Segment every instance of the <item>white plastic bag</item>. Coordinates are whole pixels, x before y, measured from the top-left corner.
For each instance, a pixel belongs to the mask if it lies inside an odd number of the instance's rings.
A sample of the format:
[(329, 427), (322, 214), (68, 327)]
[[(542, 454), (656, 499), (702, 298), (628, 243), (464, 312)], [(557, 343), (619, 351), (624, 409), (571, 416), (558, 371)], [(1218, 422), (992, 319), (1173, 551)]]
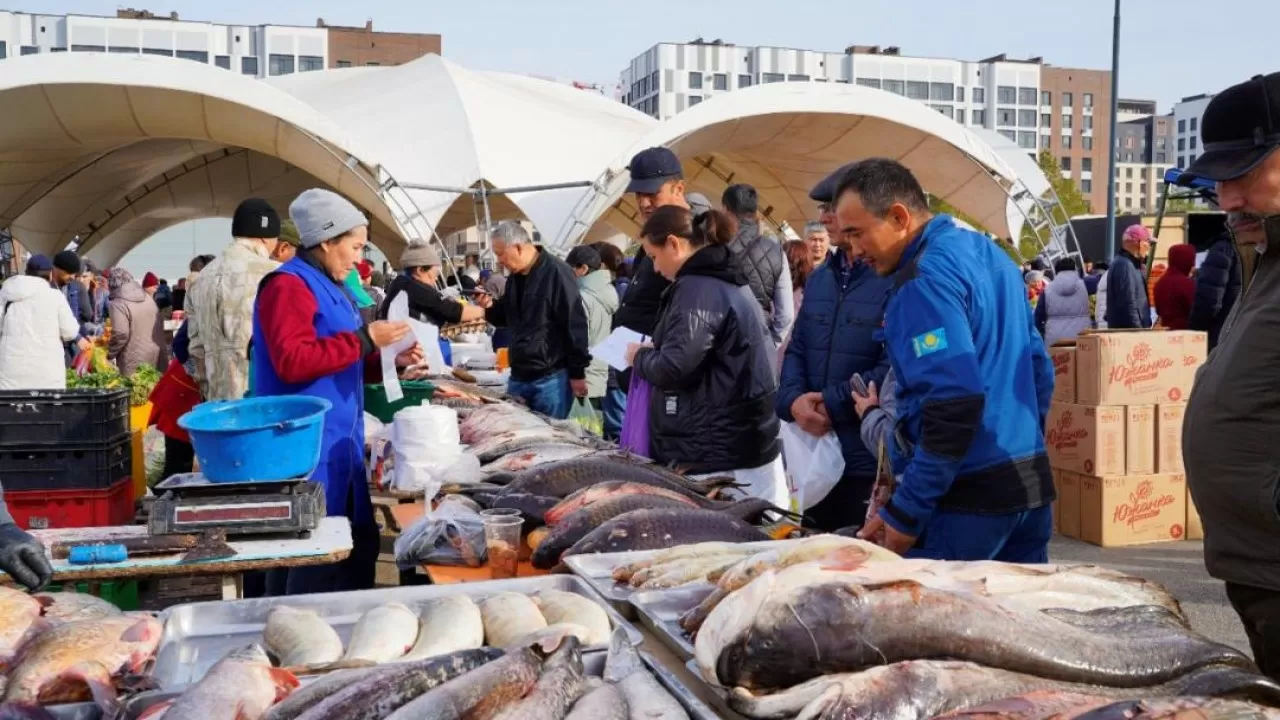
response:
[(845, 464), (839, 438), (834, 432), (829, 432), (821, 437), (815, 437), (802, 429), (796, 423), (782, 423), (781, 434), (786, 470), (787, 483), (791, 498), (791, 508), (793, 512), (801, 513), (822, 501), (831, 491), (842, 477)]
[(454, 501), (452, 495), (441, 501), (438, 506), (407, 528), (395, 541), (394, 548), (397, 565), (403, 569), (424, 564), (478, 567), (483, 564), (486, 556), (486, 546), (483, 524), (479, 515), (461, 502)]
[(395, 414), (391, 432), (394, 457), (394, 488), (403, 492), (421, 492), (428, 498), (434, 497), (443, 483), (450, 482), (449, 471), (459, 460), (462, 454), (456, 410), (431, 404), (403, 409)]

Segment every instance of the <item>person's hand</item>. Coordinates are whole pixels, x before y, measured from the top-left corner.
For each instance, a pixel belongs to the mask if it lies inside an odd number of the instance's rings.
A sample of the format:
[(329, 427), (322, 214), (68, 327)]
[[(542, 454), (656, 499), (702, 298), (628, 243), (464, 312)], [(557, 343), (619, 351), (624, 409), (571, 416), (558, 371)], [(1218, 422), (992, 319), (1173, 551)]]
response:
[(858, 538), (874, 542), (899, 555), (903, 555), (914, 546), (917, 538), (900, 532), (886, 523), (880, 516), (876, 515), (871, 518), (858, 533)]
[(76, 345), (79, 351), (83, 352), (87, 352), (91, 350), (94, 344), (87, 338), (82, 337), (77, 340)]
[(648, 347), (652, 347), (652, 345), (648, 343), (629, 343), (626, 353), (626, 360), (629, 365), (634, 365), (636, 356), (640, 349)]
[(573, 393), (576, 398), (583, 398), (587, 397), (588, 391), (587, 381), (584, 379), (573, 379), (569, 381)]
[(851, 391), (851, 397), (855, 405), (855, 409), (860, 419), (864, 417), (865, 413), (871, 408), (879, 404), (878, 390), (874, 381), (867, 385), (867, 395), (859, 395), (856, 390)]
[(410, 333), (410, 327), (407, 322), (401, 321), (392, 322), (392, 321), (381, 320), (371, 323), (367, 327), (370, 338), (377, 348), (384, 348), (397, 342)]
[(484, 309), (488, 309), (492, 307), (494, 301), (493, 297), (486, 292), (476, 292), (473, 297), (475, 304)]
[(421, 345), (415, 342), (414, 346), (398, 354), (396, 358), (396, 367), (406, 368), (421, 364), (425, 358), (425, 354)]
[(0, 526), (0, 568), (18, 583), (35, 592), (45, 587), (52, 580), (53, 570), (44, 547), (40, 542), (11, 522)]
[(792, 404), (791, 411), (796, 423), (806, 432), (816, 437), (821, 437), (832, 429), (831, 423), (824, 404), (821, 393), (811, 392), (800, 395)]

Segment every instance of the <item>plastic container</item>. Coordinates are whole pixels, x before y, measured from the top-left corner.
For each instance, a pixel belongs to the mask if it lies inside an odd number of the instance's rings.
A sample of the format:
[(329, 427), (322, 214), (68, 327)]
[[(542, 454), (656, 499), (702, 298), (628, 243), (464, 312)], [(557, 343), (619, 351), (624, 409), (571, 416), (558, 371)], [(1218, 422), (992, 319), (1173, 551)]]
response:
[(513, 578), (518, 575), (518, 561), (521, 547), (522, 517), (518, 515), (491, 515), (482, 517), (487, 553), (487, 562), (491, 574), (491, 578), (495, 580)]
[(152, 403), (148, 402), (140, 406), (132, 406), (130, 410), (131, 444), (131, 450), (135, 498), (144, 497), (147, 491), (145, 454), (144, 447), (144, 436), (149, 423), (153, 407)]
[(179, 426), (189, 433), (201, 471), (209, 481), (216, 483), (290, 479), (308, 476), (317, 466), (320, 456), (324, 414), (333, 407), (328, 400), (307, 396), (268, 396), (221, 402), (204, 402), (178, 419)]
[(132, 478), (134, 468), (131, 437), (127, 434), (108, 445), (29, 446), (24, 448), (0, 448), (0, 479), (7, 499), (9, 492), (17, 490), (101, 490), (112, 486), (121, 480)]
[(105, 390), (87, 389), (0, 391), (0, 447), (27, 447), (37, 445), (51, 446), (64, 444), (79, 445), (111, 443), (128, 434), (130, 429), (130, 411), (128, 390), (123, 388)]
[(127, 612), (140, 610), (140, 602), (139, 581), (133, 580), (125, 581), (79, 582), (69, 587), (59, 584), (51, 584), (46, 588), (46, 592), (74, 592), (84, 594), (91, 594), (104, 600)]
[(387, 401), (384, 384), (367, 384), (364, 388), (365, 411), (377, 418), (384, 423), (389, 423), (393, 421), (395, 413), (407, 407), (419, 406), (429, 401), (433, 396), (435, 386), (428, 381), (402, 381), (401, 386), (404, 397), (399, 401), (392, 403)]
[(439, 337), (438, 342), (445, 364), (451, 366), (452, 364), (452, 346), (450, 341), (443, 337)]
[(5, 488), (4, 499), (16, 523), (25, 529), (104, 527), (131, 524), (135, 515), (132, 483), (131, 479), (126, 477), (106, 490), (53, 490), (11, 491)]

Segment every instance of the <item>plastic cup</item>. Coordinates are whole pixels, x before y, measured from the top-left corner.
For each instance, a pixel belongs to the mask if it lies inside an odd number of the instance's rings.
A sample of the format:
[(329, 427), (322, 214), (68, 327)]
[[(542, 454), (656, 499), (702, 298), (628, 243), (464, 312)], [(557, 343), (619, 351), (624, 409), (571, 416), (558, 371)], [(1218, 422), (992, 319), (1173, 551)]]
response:
[(495, 364), (498, 371), (506, 370), (509, 366), (509, 355), (508, 348), (505, 347), (497, 349), (496, 354)]
[(482, 517), (485, 535), (488, 563), (492, 579), (504, 579), (517, 577), (523, 519), (518, 515), (491, 515)]
[(490, 509), (485, 509), (480, 511), (479, 515), (483, 518), (492, 517), (505, 517), (520, 516), (521, 514), (519, 510), (514, 508), (492, 508)]

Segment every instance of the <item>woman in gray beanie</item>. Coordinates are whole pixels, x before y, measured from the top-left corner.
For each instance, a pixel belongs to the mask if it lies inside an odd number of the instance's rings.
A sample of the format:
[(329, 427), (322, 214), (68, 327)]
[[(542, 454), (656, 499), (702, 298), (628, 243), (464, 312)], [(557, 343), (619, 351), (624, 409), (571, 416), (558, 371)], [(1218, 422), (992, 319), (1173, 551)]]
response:
[[(369, 381), (380, 382), (379, 350), (403, 339), (410, 331), (407, 322), (376, 321), (364, 326), (344, 281), (361, 258), (368, 236), (368, 221), (356, 207), (335, 192), (313, 188), (302, 193), (290, 206), (289, 213), (298, 230), (300, 241), (298, 255), (264, 278), (255, 303), (251, 362), (255, 396), (304, 395), (324, 398), (333, 405), (324, 418), (320, 461), (310, 480), (324, 485), (328, 516), (345, 516), (351, 521), (353, 545), (350, 557), (337, 565), (274, 571), (268, 578), (268, 594), (299, 594), (373, 588), (379, 545), (379, 529), (374, 519), (364, 463), (363, 390), (367, 368), (372, 371)], [(416, 346), (400, 354), (396, 361), (401, 368), (422, 361), (422, 349)]]

